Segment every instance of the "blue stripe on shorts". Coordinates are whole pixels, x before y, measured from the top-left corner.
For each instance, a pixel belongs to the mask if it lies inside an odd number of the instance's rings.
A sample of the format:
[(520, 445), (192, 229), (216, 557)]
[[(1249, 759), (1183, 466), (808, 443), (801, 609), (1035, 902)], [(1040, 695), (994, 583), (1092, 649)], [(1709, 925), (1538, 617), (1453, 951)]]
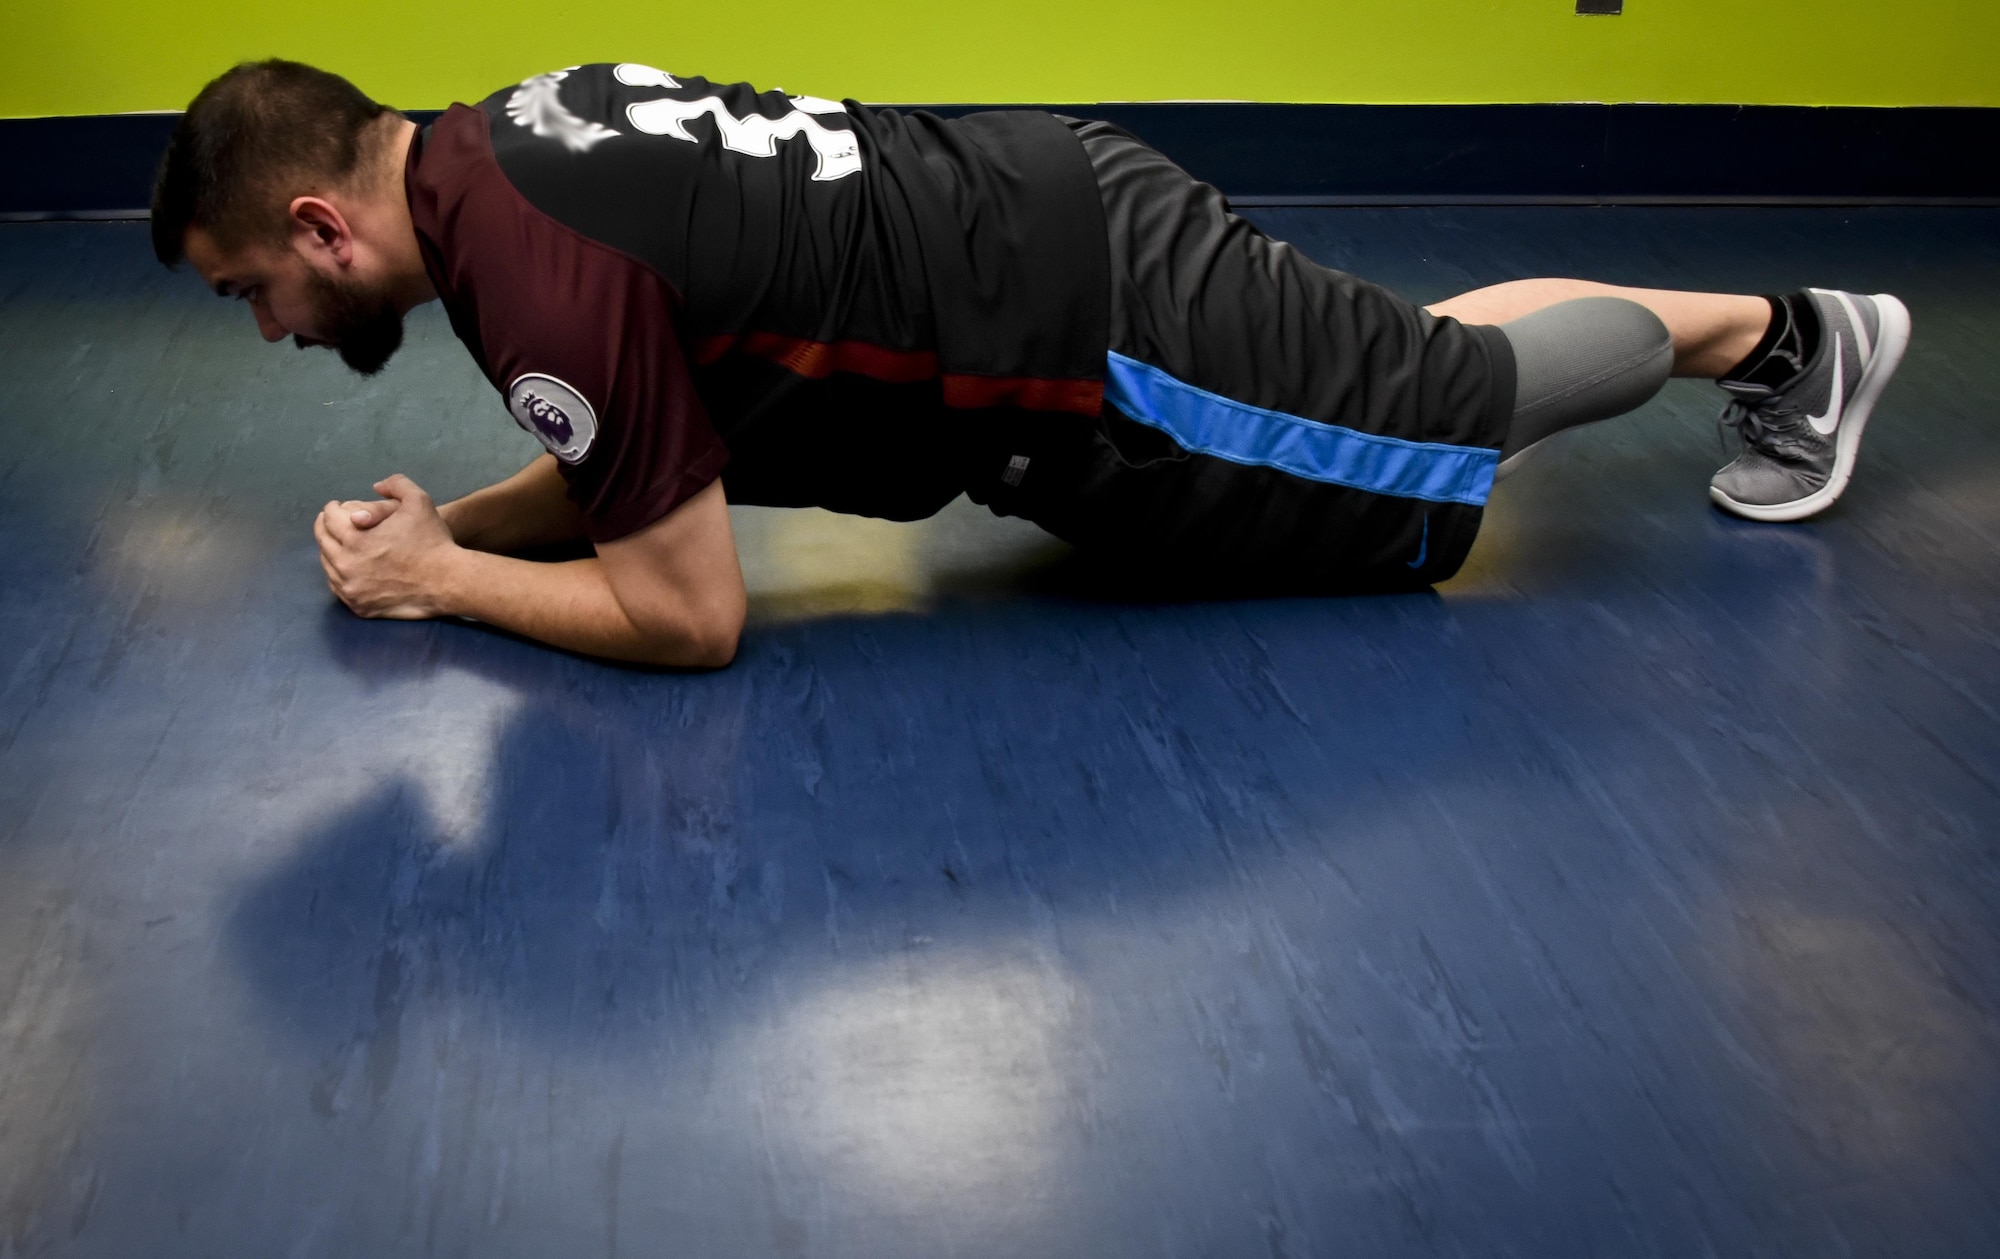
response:
[(1241, 464), (1272, 467), (1303, 478), (1395, 497), (1482, 506), (1490, 494), (1500, 453), (1490, 448), (1419, 442), (1369, 434), (1235, 401), (1192, 386), (1159, 369), (1115, 352), (1109, 352), (1105, 400), (1130, 418), (1164, 431), (1185, 449)]

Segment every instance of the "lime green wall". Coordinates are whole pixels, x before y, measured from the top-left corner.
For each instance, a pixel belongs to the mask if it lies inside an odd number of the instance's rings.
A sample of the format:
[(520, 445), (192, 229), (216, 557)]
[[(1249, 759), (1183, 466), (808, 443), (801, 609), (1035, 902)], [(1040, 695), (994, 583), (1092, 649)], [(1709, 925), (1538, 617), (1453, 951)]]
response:
[(6, 0), (0, 52), (0, 117), (180, 108), (209, 76), (239, 59), (281, 54), (344, 72), (374, 96), (407, 108), (476, 98), (539, 70), (590, 60), (638, 59), (671, 70), (882, 102), (1073, 102), (1191, 98), (1367, 102), (1624, 101), (2000, 106), (2000, 2), (1988, 0), (1628, 0), (1624, 17), (1577, 18), (1572, 0), (874, 0), (853, 4), (647, 0), (352, 0), (330, 7), (254, 0)]

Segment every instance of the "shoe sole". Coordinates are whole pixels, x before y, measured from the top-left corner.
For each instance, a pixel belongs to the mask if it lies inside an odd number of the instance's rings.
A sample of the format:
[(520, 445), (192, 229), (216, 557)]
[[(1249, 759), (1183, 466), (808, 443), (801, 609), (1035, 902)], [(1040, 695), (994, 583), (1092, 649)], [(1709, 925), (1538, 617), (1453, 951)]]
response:
[(1716, 504), (1741, 517), (1762, 522), (1787, 522), (1807, 518), (1825, 509), (1840, 497), (1852, 477), (1861, 437), (1875, 405), (1900, 363), (1911, 336), (1911, 320), (1906, 306), (1894, 295), (1876, 294), (1869, 297), (1876, 303), (1880, 317), (1879, 335), (1873, 355), (1841, 419), (1836, 435), (1834, 470), (1826, 485), (1809, 495), (1787, 503), (1762, 505), (1738, 502), (1711, 483), (1710, 496)]

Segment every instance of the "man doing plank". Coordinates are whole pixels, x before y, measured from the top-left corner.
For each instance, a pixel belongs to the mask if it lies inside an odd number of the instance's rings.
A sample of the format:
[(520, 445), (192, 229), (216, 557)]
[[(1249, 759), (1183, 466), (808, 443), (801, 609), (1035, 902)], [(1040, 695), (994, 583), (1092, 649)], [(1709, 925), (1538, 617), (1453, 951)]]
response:
[[(1896, 298), (1814, 290), (1769, 297), (1636, 290), (1566, 279), (1515, 280), (1422, 309), (1360, 279), (1320, 267), (1231, 213), (1222, 196), (1118, 128), (1028, 110), (947, 119), (718, 84), (633, 63), (576, 67), (533, 77), (420, 129), (335, 76), (293, 62), (241, 64), (204, 88), (176, 129), (157, 179), (151, 232), (162, 262), (189, 261), (217, 293), (247, 300), (266, 339), (334, 349), (357, 372), (377, 372), (398, 347), (407, 311), (435, 298), (517, 422), (548, 451), (515, 477), (441, 506), (401, 475), (377, 484), (378, 501), (329, 502), (314, 523), (330, 588), (360, 616), (471, 616), (573, 651), (664, 665), (721, 666), (735, 654), (746, 603), (724, 498), (911, 520), (932, 514), (960, 494), (1123, 562), (1299, 589), (1422, 584), (1449, 578), (1467, 555), (1497, 472), (1552, 433), (1638, 407), (1673, 373), (1721, 380), (1744, 451), (1710, 483), (1717, 504), (1755, 520), (1798, 520), (1834, 502), (1851, 476), (1862, 428), (1909, 341), (1909, 317)], [(539, 564), (509, 553), (582, 538), (595, 558)]]

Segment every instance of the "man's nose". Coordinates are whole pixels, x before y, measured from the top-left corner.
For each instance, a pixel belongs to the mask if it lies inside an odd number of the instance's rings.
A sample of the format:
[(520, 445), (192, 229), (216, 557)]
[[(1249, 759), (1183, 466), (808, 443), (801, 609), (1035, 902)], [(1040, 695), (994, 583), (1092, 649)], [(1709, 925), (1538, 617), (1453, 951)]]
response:
[(285, 340), (290, 333), (275, 319), (262, 303), (253, 303), (252, 308), (260, 333), (265, 341), (274, 343)]

